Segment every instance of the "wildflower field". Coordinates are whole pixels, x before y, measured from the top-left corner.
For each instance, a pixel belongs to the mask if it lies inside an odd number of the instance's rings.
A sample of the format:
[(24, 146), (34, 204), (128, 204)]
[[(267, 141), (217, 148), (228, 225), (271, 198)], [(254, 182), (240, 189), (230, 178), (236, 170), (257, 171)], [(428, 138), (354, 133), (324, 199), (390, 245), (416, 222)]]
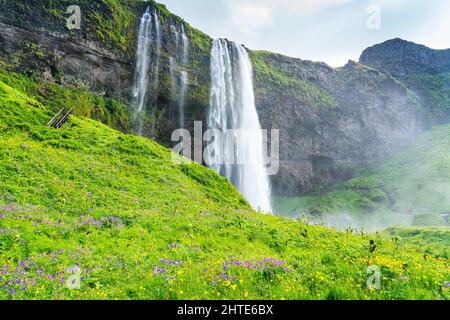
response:
[[(440, 243), (436, 252), (430, 243), (423, 249), (420, 241), (387, 234), (367, 234), (358, 230), (341, 231), (254, 212), (230, 183), (212, 171), (195, 164), (176, 165), (171, 160), (171, 152), (149, 140), (121, 133), (93, 120), (75, 117), (60, 131), (45, 126), (55, 111), (27, 91), (30, 79), (3, 76), (0, 82), (0, 299), (449, 299), (450, 272), (447, 254)], [(368, 266), (378, 266), (380, 271), (380, 288), (367, 289), (367, 281), (371, 275)]]

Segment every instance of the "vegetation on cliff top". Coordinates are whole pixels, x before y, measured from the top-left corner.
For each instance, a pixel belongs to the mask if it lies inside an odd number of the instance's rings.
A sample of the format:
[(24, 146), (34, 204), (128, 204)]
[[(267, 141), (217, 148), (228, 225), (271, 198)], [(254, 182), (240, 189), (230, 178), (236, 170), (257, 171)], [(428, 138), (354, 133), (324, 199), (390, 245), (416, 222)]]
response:
[(335, 107), (338, 105), (336, 100), (326, 91), (313, 82), (301, 78), (298, 74), (300, 74), (303, 66), (299, 59), (292, 59), (290, 67), (291, 72), (298, 72), (297, 76), (290, 75), (284, 70), (279, 69), (273, 60), (282, 59), (281, 55), (276, 54), (264, 51), (252, 51), (250, 55), (256, 76), (256, 82), (258, 83), (257, 90), (265, 90), (269, 87), (273, 90), (278, 90), (285, 95), (287, 91), (306, 105), (313, 107)]

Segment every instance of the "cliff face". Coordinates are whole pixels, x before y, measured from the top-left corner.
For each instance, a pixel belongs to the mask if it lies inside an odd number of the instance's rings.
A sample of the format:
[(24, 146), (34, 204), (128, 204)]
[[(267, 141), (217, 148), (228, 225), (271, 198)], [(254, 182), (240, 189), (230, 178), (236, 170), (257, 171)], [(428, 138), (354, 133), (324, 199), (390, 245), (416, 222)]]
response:
[[(263, 127), (267, 129), (278, 128), (281, 133), (281, 171), (273, 180), (275, 194), (293, 195), (310, 191), (316, 185), (325, 185), (331, 181), (352, 178), (360, 166), (365, 166), (394, 152), (406, 144), (428, 124), (425, 114), (429, 110), (442, 109), (443, 94), (448, 93), (448, 53), (431, 53), (421, 47), (414, 56), (421, 67), (413, 74), (423, 77), (438, 74), (439, 78), (427, 79), (431, 87), (437, 81), (446, 82), (446, 91), (439, 91), (439, 103), (428, 106), (425, 101), (436, 96), (421, 92), (422, 85), (411, 77), (410, 66), (414, 64), (409, 59), (401, 69), (397, 64), (404, 64), (395, 51), (380, 48), (366, 50), (361, 59), (362, 64), (350, 62), (343, 68), (334, 69), (324, 64), (305, 61), (267, 52), (250, 52), (255, 71), (255, 86), (257, 105)], [(170, 134), (178, 125), (176, 99), (173, 95), (168, 59), (175, 54), (173, 29), (183, 25), (190, 41), (188, 73), (189, 79), (186, 102), (186, 124), (191, 130), (194, 120), (205, 121), (209, 103), (211, 39), (153, 1), (145, 2), (129, 0), (64, 0), (60, 1), (38, 0), (24, 2), (0, 0), (0, 61), (10, 69), (32, 75), (44, 82), (53, 82), (72, 89), (82, 87), (101, 97), (109, 97), (121, 102), (131, 115), (131, 94), (135, 65), (135, 54), (140, 17), (148, 6), (157, 11), (161, 21), (162, 37), (159, 88), (149, 87), (151, 99), (148, 104), (145, 132), (149, 136), (170, 147)], [(66, 27), (66, 9), (71, 5), (79, 5), (81, 9), (81, 30), (69, 31)], [(132, 131), (130, 125), (120, 127), (124, 131)], [(430, 65), (436, 65), (435, 69), (425, 69)]]
[(263, 126), (279, 128), (281, 133), (281, 149), (282, 171), (273, 180), (276, 193), (287, 195), (310, 191), (314, 184), (324, 185), (331, 181), (351, 178), (355, 174), (358, 166), (365, 166), (394, 152), (410, 142), (423, 129), (423, 115), (416, 95), (397, 80), (378, 71), (350, 61), (345, 67), (335, 70), (324, 64), (299, 60), (263, 52), (253, 54), (256, 73), (257, 102)]
[[(3, 60), (8, 63), (16, 70), (44, 77), (48, 80), (57, 82), (67, 85), (82, 85), (94, 92), (109, 94), (128, 102), (133, 60), (131, 53), (131, 48), (127, 51), (125, 43), (131, 42), (135, 29), (132, 20), (125, 23), (122, 31), (131, 34), (130, 39), (125, 41), (120, 47), (116, 45), (109, 45), (107, 39), (99, 32), (98, 26), (101, 22), (112, 18), (112, 8), (102, 1), (59, 1), (38, 0), (34, 1), (0, 1), (0, 54)], [(66, 19), (71, 15), (64, 12), (71, 5), (79, 5), (81, 9), (81, 29), (69, 31), (66, 27)]]

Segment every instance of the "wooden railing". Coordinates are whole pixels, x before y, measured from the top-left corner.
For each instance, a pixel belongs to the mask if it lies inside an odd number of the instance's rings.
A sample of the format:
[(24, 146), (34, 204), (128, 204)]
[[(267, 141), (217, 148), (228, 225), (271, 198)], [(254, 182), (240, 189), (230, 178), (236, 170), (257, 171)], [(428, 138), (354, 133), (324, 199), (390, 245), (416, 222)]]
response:
[(69, 117), (73, 110), (72, 108), (65, 112), (65, 108), (62, 108), (47, 124), (47, 126), (56, 128), (57, 129), (61, 128), (67, 121), (69, 118)]

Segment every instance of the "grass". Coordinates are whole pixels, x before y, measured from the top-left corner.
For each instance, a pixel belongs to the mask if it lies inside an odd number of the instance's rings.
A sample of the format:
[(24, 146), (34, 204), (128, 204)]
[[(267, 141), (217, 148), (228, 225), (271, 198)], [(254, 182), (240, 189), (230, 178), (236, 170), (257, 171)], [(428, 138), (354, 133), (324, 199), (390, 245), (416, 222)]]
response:
[(115, 99), (92, 93), (84, 87), (74, 85), (65, 87), (52, 82), (44, 81), (40, 80), (32, 75), (26, 75), (9, 71), (9, 66), (0, 60), (0, 80), (5, 84), (14, 86), (34, 99), (38, 102), (45, 103), (48, 109), (55, 113), (62, 108), (71, 109), (76, 116), (87, 117), (100, 121), (115, 129), (125, 132), (131, 131), (130, 125), (131, 121), (131, 112), (129, 106)]
[(449, 250), (448, 245), (450, 242), (450, 228), (426, 227), (392, 227), (385, 230), (383, 233), (391, 237), (395, 237), (409, 240), (416, 244), (416, 245), (421, 246), (425, 253), (432, 255), (437, 256), (443, 257), (449, 259)]
[[(329, 93), (314, 83), (288, 74), (283, 70), (279, 68), (273, 60), (280, 59), (290, 59), (282, 56), (263, 51), (252, 51), (250, 55), (256, 76), (256, 81), (262, 83), (274, 90), (274, 88), (284, 92), (287, 90), (296, 98), (308, 105), (319, 108), (324, 107), (337, 107), (338, 103)], [(300, 61), (296, 62), (292, 59), (290, 68), (302, 70), (302, 62)]]
[(100, 13), (94, 10), (91, 14), (92, 20), (96, 22), (92, 28), (102, 42), (110, 45), (126, 52), (135, 44), (130, 40), (134, 37), (129, 36), (134, 32), (134, 25), (135, 17), (134, 12), (130, 10), (129, 5), (137, 2), (130, 0), (126, 1), (112, 0), (100, 0), (108, 11)]
[[(27, 94), (29, 82), (6, 82), (4, 74), (0, 82), (0, 270), (0, 299), (448, 299), (449, 266), (446, 257), (425, 257), (419, 247), (400, 239), (390, 240), (379, 234), (373, 235), (348, 230), (344, 232), (254, 212), (229, 182), (207, 168), (194, 164), (177, 165), (171, 161), (172, 152), (149, 140), (121, 133), (91, 119), (74, 115), (60, 131), (44, 126), (53, 113), (51, 97), (39, 100)], [(366, 288), (367, 267), (374, 264), (380, 266), (382, 273), (382, 289), (373, 291)], [(80, 279), (80, 290), (70, 290), (70, 284)], [(374, 239), (378, 249), (369, 253), (370, 239)]]

